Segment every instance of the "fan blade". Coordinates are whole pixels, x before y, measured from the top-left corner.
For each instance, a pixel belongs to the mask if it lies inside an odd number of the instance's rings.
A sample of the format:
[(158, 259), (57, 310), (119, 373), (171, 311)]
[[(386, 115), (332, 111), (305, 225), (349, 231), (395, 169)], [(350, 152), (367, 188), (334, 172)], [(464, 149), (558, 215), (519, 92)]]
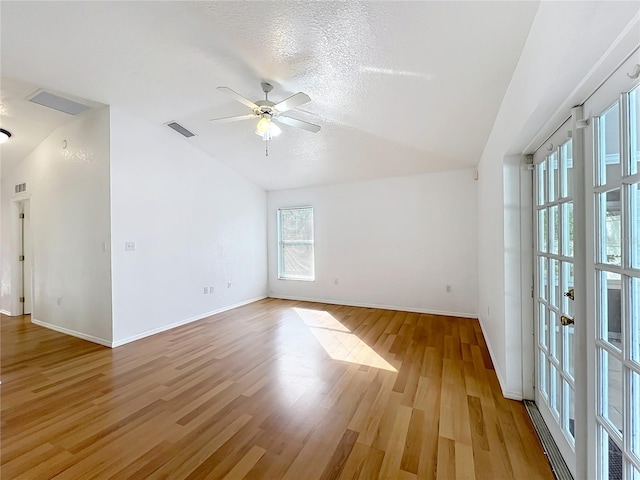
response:
[(315, 133), (319, 132), (322, 128), (320, 126), (307, 122), (281, 115), (280, 115), (275, 119), (280, 122), (288, 125), (294, 127), (302, 129)]
[(276, 111), (283, 112), (295, 108), (311, 101), (311, 98), (307, 95), (301, 92), (299, 92), (273, 106)]
[(231, 96), (236, 100), (241, 103), (254, 110), (260, 108), (256, 104), (242, 96), (228, 87), (220, 86), (217, 89), (225, 92)]
[(243, 115), (228, 117), (213, 119), (208, 120), (213, 123), (226, 123), (238, 121), (242, 120), (255, 118), (259, 116), (255, 114), (245, 114), (247, 115)]

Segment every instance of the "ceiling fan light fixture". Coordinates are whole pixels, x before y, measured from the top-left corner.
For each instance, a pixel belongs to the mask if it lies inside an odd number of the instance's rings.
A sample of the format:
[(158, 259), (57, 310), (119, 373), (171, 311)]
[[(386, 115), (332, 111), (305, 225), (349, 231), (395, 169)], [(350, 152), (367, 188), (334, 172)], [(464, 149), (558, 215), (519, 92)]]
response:
[(270, 134), (274, 137), (278, 136), (282, 131), (278, 125), (276, 123), (272, 122), (271, 121), (270, 130)]
[(257, 122), (255, 134), (262, 135), (268, 132), (269, 132), (271, 124), (271, 120), (265, 116), (261, 116), (263, 117)]
[(274, 137), (278, 136), (281, 132), (281, 130), (266, 114), (257, 122), (255, 133), (263, 138), (263, 140), (269, 140)]

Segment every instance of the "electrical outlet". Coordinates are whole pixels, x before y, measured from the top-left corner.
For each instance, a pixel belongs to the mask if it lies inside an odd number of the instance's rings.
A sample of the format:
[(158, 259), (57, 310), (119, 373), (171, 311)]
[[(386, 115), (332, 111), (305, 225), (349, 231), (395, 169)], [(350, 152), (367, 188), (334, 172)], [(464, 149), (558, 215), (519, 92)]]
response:
[(231, 288), (232, 286), (232, 281), (228, 281), (227, 284), (227, 288)]
[(449, 293), (452, 291), (452, 286), (450, 285), (446, 285), (445, 290), (448, 294)]
[(214, 286), (210, 286), (209, 288), (209, 292), (212, 293), (214, 293)]
[(338, 278), (334, 278), (334, 285), (338, 285), (339, 284), (339, 280)]
[(125, 251), (135, 251), (136, 249), (136, 243), (134, 242), (125, 242)]
[(209, 292), (209, 288), (205, 286), (204, 289), (204, 294), (208, 294)]

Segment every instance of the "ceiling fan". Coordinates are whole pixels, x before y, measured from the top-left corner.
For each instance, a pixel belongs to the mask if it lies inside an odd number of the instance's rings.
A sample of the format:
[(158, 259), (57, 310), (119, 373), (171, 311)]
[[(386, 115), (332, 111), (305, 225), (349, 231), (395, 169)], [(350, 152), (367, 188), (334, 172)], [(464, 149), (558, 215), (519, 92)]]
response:
[(282, 113), (300, 106), (311, 101), (310, 97), (304, 93), (299, 92), (278, 103), (274, 103), (268, 99), (268, 94), (274, 89), (270, 83), (261, 83), (262, 89), (265, 95), (265, 99), (253, 102), (242, 96), (228, 87), (222, 86), (217, 87), (217, 89), (226, 93), (239, 102), (245, 105), (251, 109), (252, 113), (236, 116), (214, 119), (209, 120), (214, 123), (223, 123), (232, 122), (249, 119), (260, 118), (257, 124), (255, 133), (260, 136), (266, 141), (280, 134), (281, 130), (275, 121), (288, 125), (305, 130), (316, 134), (321, 128), (320, 126), (283, 115)]

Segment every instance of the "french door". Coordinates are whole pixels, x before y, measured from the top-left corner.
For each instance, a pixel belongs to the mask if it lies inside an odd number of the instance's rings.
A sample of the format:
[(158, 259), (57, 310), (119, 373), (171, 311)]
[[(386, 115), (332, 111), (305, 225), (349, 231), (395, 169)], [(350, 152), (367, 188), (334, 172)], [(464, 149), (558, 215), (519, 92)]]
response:
[(640, 62), (640, 55), (637, 50), (581, 107), (574, 108), (573, 115), (535, 154), (534, 200), (535, 272), (536, 403), (574, 478), (640, 480), (640, 82), (630, 74)]
[(636, 52), (583, 107), (591, 123), (585, 134), (586, 145), (585, 155), (592, 163), (592, 168), (586, 169), (587, 227), (590, 233), (586, 260), (588, 301), (587, 314), (594, 327), (590, 329), (589, 349), (593, 356), (595, 399), (590, 416), (593, 423), (596, 478), (640, 480), (640, 120), (640, 81), (628, 75), (640, 61), (640, 55)]
[(535, 171), (535, 225), (536, 243), (535, 262), (536, 280), (534, 290), (535, 301), (537, 370), (536, 403), (558, 446), (569, 468), (575, 476), (575, 419), (574, 300), (575, 296), (574, 281), (575, 262), (574, 233), (574, 193), (573, 142), (571, 134), (571, 122), (567, 121), (534, 155)]

